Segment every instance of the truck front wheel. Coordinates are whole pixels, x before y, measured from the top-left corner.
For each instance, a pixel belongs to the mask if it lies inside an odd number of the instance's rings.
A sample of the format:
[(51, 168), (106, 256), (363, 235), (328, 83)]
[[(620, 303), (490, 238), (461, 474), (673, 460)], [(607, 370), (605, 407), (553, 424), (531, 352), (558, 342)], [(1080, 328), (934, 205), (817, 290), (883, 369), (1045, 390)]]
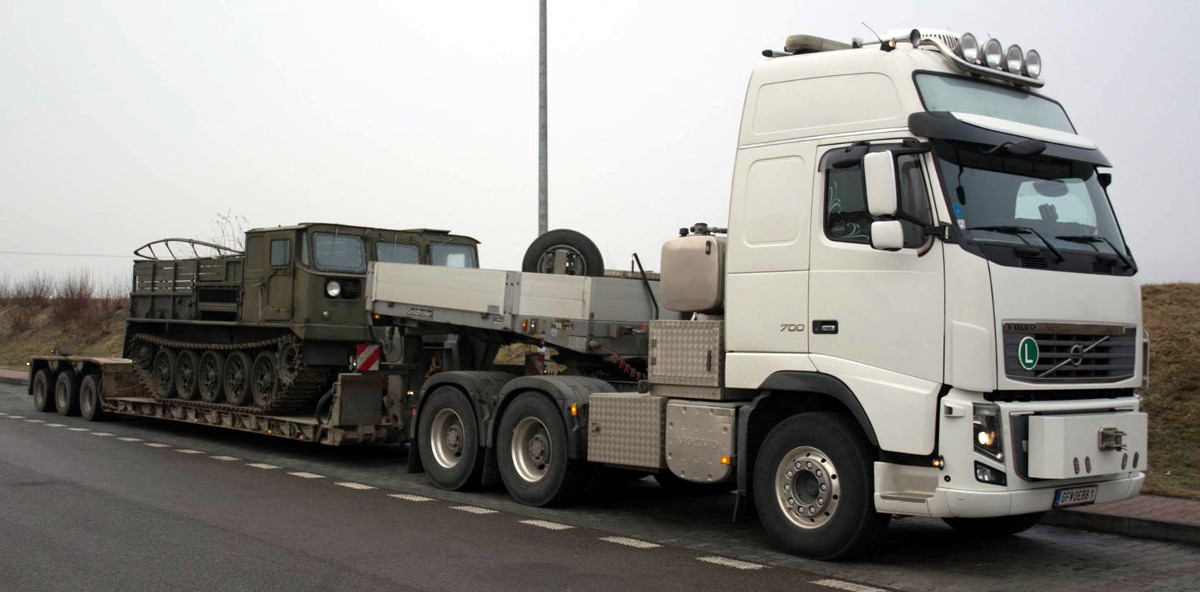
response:
[(433, 391), (422, 408), (418, 426), (418, 448), (422, 464), (431, 481), (440, 488), (450, 490), (459, 490), (471, 488), (480, 482), (483, 464), (480, 460), (480, 437), (470, 402), (462, 392), (451, 386), (440, 386)]
[(876, 543), (885, 529), (890, 517), (875, 512), (873, 496), (873, 449), (852, 420), (840, 414), (820, 412), (796, 415), (778, 424), (766, 437), (755, 460), (753, 480), (756, 507), (763, 526), (781, 546), (790, 552), (812, 558), (827, 560), (846, 558), (863, 553)]
[(543, 506), (568, 503), (581, 497), (591, 482), (592, 468), (584, 459), (568, 459), (567, 434), (561, 412), (551, 400), (538, 393), (527, 393), (518, 396), (506, 410), (501, 420), (498, 436), (497, 453), (501, 478), (510, 494), (519, 502), (533, 506)]
[(1013, 535), (1027, 530), (1037, 524), (1045, 513), (1040, 512), (1036, 513), (984, 518), (944, 518), (945, 522), (961, 534), (968, 537), (981, 539), (996, 538)]

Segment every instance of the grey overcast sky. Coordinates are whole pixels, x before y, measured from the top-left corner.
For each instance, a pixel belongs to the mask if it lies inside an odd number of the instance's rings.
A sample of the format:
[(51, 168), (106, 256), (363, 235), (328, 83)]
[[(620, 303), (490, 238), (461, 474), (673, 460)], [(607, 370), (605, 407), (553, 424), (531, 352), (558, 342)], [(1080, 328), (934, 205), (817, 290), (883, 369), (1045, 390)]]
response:
[[(126, 255), (136, 245), (165, 236), (209, 238), (215, 213), (230, 211), (261, 227), (319, 220), (388, 227), (444, 227), (480, 238), (483, 266), (513, 269), (536, 232), (537, 156), (537, 1), (368, 2), (256, 1), (198, 2), (0, 0), (0, 250)], [(1048, 90), (1063, 102), (1080, 132), (1096, 141), (1114, 164), (1113, 201), (1146, 282), (1200, 281), (1199, 165), (1194, 162), (1200, 75), (1193, 26), (1199, 10), (1189, 2), (983, 2), (623, 1), (581, 2), (550, 0), (550, 226), (582, 230), (601, 246), (610, 267), (624, 267), (635, 250), (656, 267), (661, 243), (692, 222), (725, 223), (739, 116), (747, 79), (763, 48), (781, 48), (786, 35), (804, 32), (843, 40), (870, 36), (860, 20), (879, 30), (920, 27), (970, 31), (1041, 51)], [(128, 259), (0, 255), (0, 276), (19, 277), (37, 269), (58, 273), (86, 267), (103, 277), (128, 274)]]

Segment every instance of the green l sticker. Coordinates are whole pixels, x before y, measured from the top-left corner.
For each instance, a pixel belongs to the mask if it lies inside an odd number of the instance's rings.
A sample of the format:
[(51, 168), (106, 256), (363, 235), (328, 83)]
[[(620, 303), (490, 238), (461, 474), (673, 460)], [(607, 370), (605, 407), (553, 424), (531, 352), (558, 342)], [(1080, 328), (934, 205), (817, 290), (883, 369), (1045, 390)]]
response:
[(1031, 371), (1036, 367), (1039, 357), (1039, 348), (1035, 339), (1030, 336), (1026, 336), (1019, 341), (1018, 350), (1018, 357), (1021, 367), (1027, 370)]

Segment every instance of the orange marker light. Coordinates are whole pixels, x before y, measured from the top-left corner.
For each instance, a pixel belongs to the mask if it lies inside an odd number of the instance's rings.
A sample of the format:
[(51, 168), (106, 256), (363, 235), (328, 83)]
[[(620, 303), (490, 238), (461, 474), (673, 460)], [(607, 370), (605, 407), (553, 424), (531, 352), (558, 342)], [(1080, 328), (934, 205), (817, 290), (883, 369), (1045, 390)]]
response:
[(569, 409), (570, 415), (573, 417), (577, 417), (578, 413), (577, 404), (575, 403), (571, 403)]
[(727, 456), (721, 456), (720, 459), (720, 463), (727, 466), (732, 464), (732, 460), (731, 457)]

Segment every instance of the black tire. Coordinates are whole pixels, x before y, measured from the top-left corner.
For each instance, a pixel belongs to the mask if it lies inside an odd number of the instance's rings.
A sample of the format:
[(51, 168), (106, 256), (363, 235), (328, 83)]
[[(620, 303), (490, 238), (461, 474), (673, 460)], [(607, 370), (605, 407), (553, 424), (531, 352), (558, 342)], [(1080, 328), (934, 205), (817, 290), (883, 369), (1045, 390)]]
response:
[(223, 386), (223, 372), (225, 360), (224, 356), (216, 351), (209, 350), (203, 353), (200, 357), (198, 370), (197, 387), (201, 401), (209, 403), (218, 403), (222, 401), (224, 391)]
[(440, 488), (448, 490), (462, 490), (477, 487), (481, 481), (483, 464), (481, 450), (481, 440), (475, 416), (470, 402), (464, 394), (452, 386), (445, 385), (435, 388), (422, 407), (418, 425), (418, 449), (422, 465), (431, 481)]
[(563, 251), (567, 256), (565, 275), (600, 277), (604, 275), (604, 262), (600, 251), (593, 241), (581, 233), (567, 229), (555, 229), (536, 238), (527, 249), (523, 258), (522, 272), (553, 273), (554, 261), (554, 252)]
[(252, 361), (246, 352), (235, 351), (228, 355), (223, 366), (222, 377), (222, 384), (226, 399), (229, 404), (237, 406), (246, 406), (252, 401), (251, 384), (250, 378), (251, 374)]
[(55, 408), (61, 416), (72, 416), (79, 415), (79, 402), (80, 380), (74, 370), (64, 369), (57, 373), (55, 382), (54, 395)]
[(870, 549), (880, 538), (891, 516), (875, 512), (873, 496), (873, 463), (876, 453), (853, 420), (843, 415), (823, 411), (793, 416), (778, 424), (763, 441), (755, 461), (753, 479), (755, 504), (763, 526), (776, 541), (789, 552), (816, 559), (829, 560), (853, 557)]
[(279, 380), (276, 355), (272, 352), (264, 351), (258, 354), (254, 360), (250, 379), (251, 391), (255, 406), (263, 410), (269, 410), (276, 400), (279, 390)]
[(533, 506), (563, 505), (579, 500), (587, 491), (594, 473), (594, 467), (583, 459), (569, 459), (567, 434), (561, 411), (551, 400), (541, 393), (527, 393), (518, 396), (506, 409), (500, 421), (496, 451), (502, 481), (512, 497), (523, 504)]
[(176, 361), (176, 354), (173, 350), (163, 347), (155, 354), (151, 371), (152, 383), (155, 396), (161, 399), (175, 397), (174, 372)]
[(48, 369), (40, 369), (35, 374), (31, 387), (34, 405), (35, 409), (40, 412), (54, 412), (56, 409), (54, 399), (54, 394), (52, 388), (52, 372)]
[(183, 350), (177, 355), (173, 373), (176, 396), (183, 400), (194, 400), (198, 398), (199, 356), (192, 350)]
[(104, 421), (107, 417), (107, 413), (102, 409), (101, 392), (101, 382), (96, 374), (88, 374), (81, 380), (79, 395), (79, 402), (80, 414), (86, 421)]
[(665, 490), (674, 495), (692, 496), (711, 495), (731, 492), (736, 486), (736, 481), (732, 479), (723, 482), (711, 483), (699, 483), (687, 481), (668, 471), (653, 474), (655, 481)]
[(1017, 534), (1035, 526), (1043, 518), (1044, 512), (1037, 513), (983, 518), (945, 518), (944, 521), (961, 535), (971, 538), (982, 539), (1000, 538)]

